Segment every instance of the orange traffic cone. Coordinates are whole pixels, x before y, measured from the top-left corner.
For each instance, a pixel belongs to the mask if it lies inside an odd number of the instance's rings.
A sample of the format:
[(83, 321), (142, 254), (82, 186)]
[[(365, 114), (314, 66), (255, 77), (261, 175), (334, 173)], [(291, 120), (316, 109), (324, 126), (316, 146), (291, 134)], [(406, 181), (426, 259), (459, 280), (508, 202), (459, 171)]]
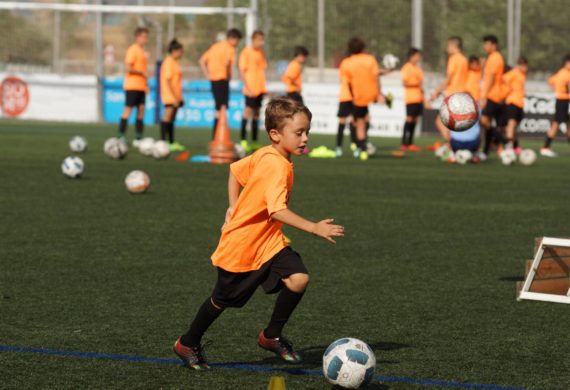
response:
[(237, 156), (234, 145), (231, 139), (230, 131), (227, 122), (227, 111), (225, 106), (222, 106), (219, 112), (219, 116), (214, 138), (209, 145), (210, 155), (210, 162), (216, 164), (228, 164), (237, 160)]

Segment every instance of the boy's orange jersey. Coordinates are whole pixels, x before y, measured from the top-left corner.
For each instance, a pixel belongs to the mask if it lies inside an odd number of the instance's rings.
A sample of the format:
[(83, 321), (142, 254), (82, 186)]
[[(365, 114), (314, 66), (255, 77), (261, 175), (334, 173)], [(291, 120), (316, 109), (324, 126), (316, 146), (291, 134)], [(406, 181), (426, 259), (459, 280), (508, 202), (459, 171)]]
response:
[(555, 92), (556, 99), (563, 100), (570, 100), (569, 83), (570, 85), (570, 72), (567, 68), (563, 67), (556, 73), (548, 79), (548, 83), (552, 86)]
[(212, 261), (214, 265), (230, 272), (246, 272), (256, 270), (286, 246), (282, 230), (282, 223), (271, 219), (272, 214), (288, 207), (289, 194), (293, 184), (293, 164), (284, 157), (272, 146), (267, 146), (260, 149), (252, 155), (232, 164), (229, 169), (243, 188), (240, 194), (229, 223), (224, 228), (218, 246), (212, 256)]
[(300, 93), (302, 90), (302, 65), (297, 61), (293, 60), (289, 63), (285, 72), (282, 77), (282, 81), (286, 86), (287, 92), (292, 93)]
[(481, 91), (481, 70), (473, 70), (469, 69), (467, 74), (466, 85), (465, 90), (472, 95), (472, 96), (476, 101), (480, 101)]
[[(131, 67), (135, 70), (141, 72), (145, 75), (147, 74), (147, 58), (143, 48), (137, 44), (132, 44), (128, 49), (125, 56), (125, 64), (127, 68)], [(125, 76), (124, 85), (124, 90), (147, 91), (147, 81), (146, 77), (138, 74), (133, 74), (127, 71)]]
[(524, 107), (525, 86), (526, 78), (526, 74), (516, 67), (504, 74), (503, 78), (506, 88), (507, 93), (506, 96), (506, 103), (514, 105), (520, 108)]
[(353, 105), (363, 107), (376, 101), (379, 95), (378, 80), (380, 69), (376, 58), (369, 54), (362, 53), (353, 55), (347, 59), (345, 67), (347, 79), (353, 96)]
[(339, 65), (340, 90), (339, 95), (339, 102), (351, 102), (353, 98), (352, 95), (346, 72), (346, 62), (348, 58), (344, 58)]
[(466, 57), (461, 53), (456, 53), (451, 55), (448, 59), (446, 75), (450, 78), (446, 91), (447, 95), (458, 92), (464, 92), (466, 89), (466, 85), (468, 69), (468, 61)]
[(401, 76), (405, 89), (405, 103), (407, 104), (422, 103), (424, 99), (422, 85), (424, 76), (421, 67), (408, 62), (401, 68)]
[(484, 85), (489, 85), (491, 82), (491, 78), (494, 74), (494, 78), (487, 95), (483, 97), (500, 104), (504, 99), (503, 75), (504, 73), (504, 60), (501, 54), (497, 50), (489, 55), (485, 63), (484, 72), (483, 70)]
[[(255, 49), (251, 47), (245, 47), (240, 54), (238, 64), (240, 70), (243, 74), (245, 79), (243, 92), (246, 96), (255, 97), (267, 92), (266, 89), (266, 74), (267, 62), (264, 54), (261, 49)], [(249, 89), (249, 93), (245, 87), (245, 83), (247, 83)]]
[[(172, 104), (180, 102), (182, 99), (182, 72), (179, 63), (169, 55), (164, 60), (161, 66), (160, 73), (160, 88), (161, 98), (164, 104)], [(171, 85), (172, 91), (168, 87), (167, 83)]]
[(235, 61), (235, 53), (236, 49), (226, 40), (214, 44), (202, 55), (201, 59), (206, 61), (206, 66), (210, 75), (210, 80), (213, 81), (228, 80), (230, 77), (229, 70)]

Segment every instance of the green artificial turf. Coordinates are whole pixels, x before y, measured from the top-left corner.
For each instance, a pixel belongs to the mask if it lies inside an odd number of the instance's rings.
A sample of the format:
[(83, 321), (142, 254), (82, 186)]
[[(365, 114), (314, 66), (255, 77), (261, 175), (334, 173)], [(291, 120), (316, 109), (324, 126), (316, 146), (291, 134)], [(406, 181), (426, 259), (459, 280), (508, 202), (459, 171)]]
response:
[[(567, 305), (515, 301), (515, 282), (523, 276), (524, 260), (532, 256), (534, 236), (569, 236), (570, 153), (566, 144), (556, 143), (560, 159), (540, 159), (533, 167), (503, 167), (495, 156), (487, 164), (462, 166), (443, 164), (426, 152), (399, 159), (388, 156), (397, 139), (375, 139), (380, 155), (364, 163), (348, 157), (334, 160), (295, 158), (295, 183), (289, 208), (314, 221), (331, 217), (346, 227), (346, 236), (335, 246), (301, 232), (285, 229), (311, 271), (311, 287), (285, 331), (306, 359), (300, 368), (320, 370), (322, 351), (334, 340), (347, 335), (365, 340), (377, 351), (377, 376), (448, 381), (541, 389), (566, 389), (570, 387), (570, 346)], [(208, 259), (217, 243), (226, 208), (227, 166), (152, 160), (132, 150), (124, 161), (111, 161), (102, 152), (103, 140), (115, 134), (115, 126), (43, 123), (1, 120), (0, 129), (0, 345), (172, 358), (171, 346), (213, 287), (216, 275)], [(0, 388), (131, 388), (266, 389), (271, 373), (219, 368), (206, 373), (194, 373), (171, 364), (120, 361), (0, 351)], [(289, 368), (257, 347), (256, 335), (268, 321), (274, 299), (259, 291), (244, 309), (226, 311), (205, 336), (213, 342), (206, 352), (213, 363), (246, 363), (263, 367)], [(70, 154), (67, 142), (72, 135), (84, 135), (89, 141), (84, 178), (68, 180), (59, 172), (62, 159)], [(142, 196), (128, 194), (122, 181), (129, 171), (141, 168), (151, 176), (151, 190)], [(194, 154), (205, 153), (210, 131), (178, 130), (179, 138)], [(328, 389), (324, 377), (284, 374), (288, 389)], [(425, 388), (399, 380), (375, 383), (370, 388), (391, 389)], [(332, 146), (333, 137), (314, 135), (310, 144)], [(537, 150), (539, 143), (523, 142)], [(156, 127), (146, 131), (156, 137)], [(423, 137), (419, 144), (434, 141)]]

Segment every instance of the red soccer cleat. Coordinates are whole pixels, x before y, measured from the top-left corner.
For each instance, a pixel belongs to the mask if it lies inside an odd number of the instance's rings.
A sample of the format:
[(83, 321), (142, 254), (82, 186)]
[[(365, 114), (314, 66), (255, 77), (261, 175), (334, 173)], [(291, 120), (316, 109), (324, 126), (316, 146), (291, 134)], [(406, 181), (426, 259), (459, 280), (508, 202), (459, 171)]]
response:
[(301, 357), (293, 350), (293, 346), (288, 340), (283, 337), (275, 338), (274, 339), (266, 338), (263, 330), (259, 333), (258, 341), (258, 345), (262, 348), (266, 350), (274, 353), (281, 358), (286, 361), (290, 363), (298, 363), (302, 361)]
[(422, 148), (417, 146), (418, 145), (411, 144), (413, 145), (408, 145), (408, 149), (407, 150), (411, 152), (421, 152), (422, 150)]
[(173, 352), (182, 360), (185, 366), (191, 369), (196, 370), (207, 370), (211, 368), (206, 361), (203, 351), (202, 346), (194, 347), (187, 347), (180, 343), (180, 338), (176, 340), (173, 348)]

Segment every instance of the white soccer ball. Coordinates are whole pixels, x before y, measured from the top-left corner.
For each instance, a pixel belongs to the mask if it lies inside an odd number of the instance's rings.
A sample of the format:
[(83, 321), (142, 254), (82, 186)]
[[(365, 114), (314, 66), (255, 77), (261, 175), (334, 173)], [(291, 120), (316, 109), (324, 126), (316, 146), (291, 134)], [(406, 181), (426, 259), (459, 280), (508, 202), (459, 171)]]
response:
[(518, 158), (519, 158), (520, 163), (525, 166), (529, 166), (534, 164), (535, 163), (537, 159), (537, 155), (535, 151), (531, 149), (524, 149), (520, 154)]
[(129, 192), (134, 194), (138, 194), (146, 192), (150, 184), (150, 179), (148, 175), (144, 172), (139, 170), (134, 170), (127, 175), (125, 179), (125, 183), (126, 187)]
[(470, 129), (477, 122), (479, 115), (479, 111), (478, 104), (470, 94), (465, 92), (458, 92), (450, 95), (445, 98), (440, 108), (439, 115), (441, 120), (446, 127), (453, 131), (461, 132)]
[(154, 142), (152, 149), (152, 156), (156, 159), (166, 159), (170, 154), (170, 146), (166, 141), (162, 140), (157, 140), (159, 141)]
[(237, 156), (240, 159), (244, 158), (246, 155), (247, 154), (245, 150), (239, 143), (235, 143), (234, 145), (234, 149)]
[(382, 62), (384, 67), (385, 68), (389, 70), (395, 69), (398, 65), (399, 64), (399, 60), (395, 55), (391, 54), (386, 54), (383, 58)]
[(360, 340), (353, 338), (342, 338), (332, 343), (325, 352), (323, 358), (323, 371), (324, 375), (329, 382), (334, 385), (349, 389), (356, 389), (370, 382), (373, 378), (376, 365), (376, 359), (373, 351), (367, 344)]
[(105, 141), (104, 146), (104, 153), (111, 158), (117, 160), (122, 159), (126, 156), (128, 152), (128, 148), (127, 143), (117, 138), (110, 138)]
[(366, 147), (368, 155), (371, 157), (375, 155), (376, 155), (377, 149), (375, 145), (370, 142), (367, 142)]
[(472, 152), (469, 150), (463, 149), (465, 150), (458, 150), (455, 155), (456, 161), (459, 165), (464, 165), (472, 160), (473, 156)]
[(508, 166), (513, 165), (516, 160), (516, 154), (514, 150), (510, 149), (506, 149), (502, 151), (500, 158), (503, 165)]
[(82, 159), (76, 156), (70, 156), (65, 158), (61, 166), (62, 173), (66, 176), (70, 178), (78, 178), (83, 174), (85, 165)]
[(81, 136), (74, 136), (69, 142), (69, 146), (71, 151), (75, 153), (82, 153), (86, 151), (88, 146), (87, 142), (85, 138)]
[(443, 155), (448, 153), (450, 149), (449, 148), (448, 144), (444, 144), (437, 148), (434, 153), (436, 158), (441, 158)]
[(151, 156), (153, 153), (153, 149), (155, 141), (152, 137), (146, 137), (141, 140), (140, 140), (138, 148), (141, 154), (145, 156)]

